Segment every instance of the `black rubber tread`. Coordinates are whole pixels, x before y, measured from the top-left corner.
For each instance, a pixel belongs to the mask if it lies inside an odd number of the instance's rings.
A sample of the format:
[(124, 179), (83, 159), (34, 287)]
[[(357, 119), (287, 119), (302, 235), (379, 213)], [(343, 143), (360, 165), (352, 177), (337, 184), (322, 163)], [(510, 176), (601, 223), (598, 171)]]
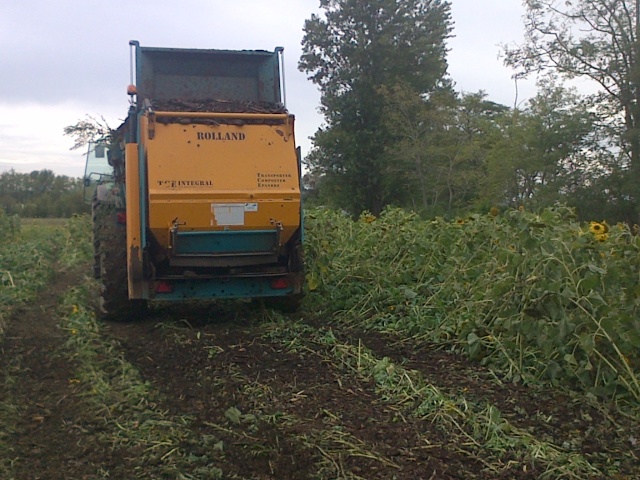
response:
[(99, 242), (100, 233), (98, 217), (99, 214), (98, 209), (98, 201), (95, 193), (92, 200), (92, 216), (93, 238), (94, 259), (93, 266), (93, 275), (95, 279), (100, 279), (100, 261), (99, 250), (100, 240)]
[(128, 294), (126, 235), (126, 225), (117, 223), (115, 204), (103, 202), (95, 202), (94, 211), (94, 242), (95, 252), (101, 284), (100, 300), (97, 314), (100, 319), (112, 321), (130, 321), (136, 319), (142, 315), (146, 309), (146, 300), (129, 300)]

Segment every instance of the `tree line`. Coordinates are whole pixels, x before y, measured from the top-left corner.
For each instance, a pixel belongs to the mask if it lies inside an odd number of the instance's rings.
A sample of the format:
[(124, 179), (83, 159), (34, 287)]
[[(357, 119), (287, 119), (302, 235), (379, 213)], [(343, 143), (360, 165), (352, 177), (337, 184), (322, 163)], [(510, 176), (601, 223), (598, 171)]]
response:
[(45, 218), (56, 218), (69, 217), (75, 214), (88, 213), (90, 209), (84, 202), (83, 191), (83, 181), (79, 178), (74, 178), (62, 175), (56, 175), (52, 170), (35, 170), (29, 173), (19, 173), (11, 170), (0, 173), (0, 209), (8, 215), (18, 215), (22, 217)]
[[(521, 45), (502, 48), (504, 63), (513, 68), (515, 78), (536, 77), (538, 88), (536, 96), (514, 107), (494, 103), (483, 91), (470, 93), (456, 91), (454, 80), (447, 73), (447, 39), (454, 33), (449, 0), (320, 0), (321, 13), (312, 15), (305, 23), (299, 68), (320, 88), (324, 123), (314, 135), (314, 147), (305, 160), (308, 172), (303, 180), (309, 202), (341, 207), (356, 216), (364, 210), (377, 214), (387, 205), (402, 206), (430, 215), (454, 215), (469, 211), (511, 207), (538, 208), (561, 202), (575, 207), (582, 218), (640, 223), (640, 127), (640, 22), (637, 1), (612, 0), (525, 0), (524, 41)], [(567, 79), (589, 79), (596, 93), (584, 94), (568, 86)]]

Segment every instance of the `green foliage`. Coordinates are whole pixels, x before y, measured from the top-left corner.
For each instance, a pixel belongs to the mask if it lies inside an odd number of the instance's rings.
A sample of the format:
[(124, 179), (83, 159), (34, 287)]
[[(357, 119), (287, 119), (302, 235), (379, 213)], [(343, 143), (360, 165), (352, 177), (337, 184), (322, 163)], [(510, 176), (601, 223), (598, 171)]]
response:
[[(32, 300), (40, 289), (47, 283), (51, 276), (57, 248), (62, 237), (57, 228), (47, 227), (22, 227), (19, 232), (15, 231), (11, 238), (6, 237), (0, 241), (0, 341), (1, 343), (5, 323), (14, 308), (22, 302)], [(0, 223), (3, 223), (3, 216), (0, 214)]]
[(507, 107), (487, 101), (483, 92), (458, 96), (448, 89), (440, 89), (425, 98), (406, 86), (397, 85), (392, 88), (382, 89), (385, 99), (385, 124), (394, 136), (394, 141), (386, 150), (392, 161), (385, 175), (400, 179), (402, 195), (396, 195), (397, 203), (427, 214), (451, 214), (458, 210), (467, 208), (477, 200), (481, 183), (486, 171), (487, 157), (501, 133), (498, 120), (506, 115)]
[(531, 208), (550, 206), (559, 201), (566, 201), (567, 197), (575, 198), (580, 187), (589, 184), (594, 177), (593, 157), (598, 151), (597, 143), (593, 137), (594, 117), (575, 92), (556, 85), (553, 81), (539, 84), (540, 92), (521, 110), (510, 110), (495, 118), (493, 128), (487, 131), (491, 147), (486, 155), (486, 175), (481, 181), (481, 198), (493, 205), (503, 205), (515, 208), (521, 205)]
[(68, 268), (83, 262), (88, 262), (92, 255), (91, 246), (91, 233), (90, 220), (85, 216), (72, 218), (67, 225), (26, 225), (21, 227), (17, 217), (8, 217), (0, 210), (0, 251), (0, 344), (1, 342), (5, 323), (12, 311), (21, 303), (34, 300), (41, 289), (49, 282), (59, 268)]
[(67, 268), (84, 263), (89, 263), (93, 261), (94, 248), (92, 242), (92, 221), (90, 215), (74, 215), (67, 221), (63, 238), (64, 244), (59, 254), (60, 263)]
[(498, 215), (474, 215), (451, 222), (438, 218), (425, 222), (416, 215), (397, 209), (386, 209), (379, 218), (366, 214), (354, 223), (344, 215), (327, 209), (315, 209), (307, 215), (308, 288), (312, 291), (310, 301), (339, 314), (344, 321), (360, 322), (368, 327), (392, 331), (455, 347), (492, 368), (509, 381), (542, 382), (565, 385), (593, 396), (632, 403), (640, 400), (640, 357), (636, 349), (640, 339), (640, 291), (637, 286), (640, 273), (640, 240), (623, 225), (612, 226), (606, 235), (594, 235), (587, 226), (577, 223), (571, 210), (558, 206), (536, 214), (514, 209)]
[(324, 12), (323, 16), (314, 15), (305, 22), (302, 55), (299, 66), (321, 89), (321, 107), (327, 125), (319, 129), (314, 138), (315, 149), (306, 160), (312, 171), (323, 176), (323, 185), (327, 193), (325, 197), (357, 214), (364, 208), (377, 212), (386, 204), (393, 203), (401, 185), (387, 171), (390, 161), (385, 149), (390, 148), (392, 136), (384, 121), (384, 100), (380, 88), (403, 82), (419, 93), (431, 92), (442, 80), (446, 70), (445, 41), (451, 31), (450, 2), (437, 0), (376, 0), (368, 3), (355, 0), (322, 0), (320, 5)]
[(599, 151), (593, 133), (593, 116), (574, 92), (549, 82), (540, 83), (541, 91), (521, 109), (513, 109), (490, 102), (482, 92), (458, 96), (447, 90), (435, 92), (426, 99), (405, 87), (397, 86), (384, 90), (386, 103), (385, 122), (397, 140), (386, 150), (394, 161), (384, 174), (401, 180), (402, 186), (395, 202), (430, 216), (464, 211), (475, 205), (485, 205), (487, 210), (493, 205), (538, 207), (549, 206), (558, 201), (577, 198), (594, 179), (592, 157)]
[(0, 207), (0, 244), (11, 240), (19, 233), (20, 229), (20, 220), (18, 216), (14, 215), (7, 215), (4, 210)]
[[(505, 48), (505, 62), (518, 70), (516, 77), (538, 74), (539, 94), (523, 106), (512, 109), (488, 101), (482, 91), (468, 95), (454, 93), (446, 73), (446, 41), (452, 30), (449, 1), (381, 0), (365, 3), (354, 0), (322, 0), (322, 15), (313, 15), (305, 24), (302, 55), (299, 65), (320, 88), (325, 124), (314, 134), (314, 149), (305, 160), (313, 188), (305, 194), (312, 204), (343, 208), (354, 216), (366, 210), (378, 215), (386, 205), (401, 206), (431, 216), (498, 206), (540, 208), (562, 202), (575, 207), (581, 219), (591, 214), (614, 221), (640, 223), (640, 188), (636, 179), (640, 176), (640, 81), (635, 3), (604, 0), (568, 2), (525, 0), (525, 42), (519, 46)], [(588, 78), (603, 88), (594, 95), (580, 96), (558, 83), (561, 78)]]
[[(606, 179), (609, 173), (614, 174), (613, 180), (619, 184), (620, 177), (616, 171), (624, 171), (621, 196), (611, 198), (616, 203), (631, 204), (634, 211), (626, 220), (637, 223), (640, 216), (640, 191), (637, 180), (640, 170), (640, 72), (638, 68), (640, 55), (638, 39), (638, 3), (630, 0), (581, 0), (561, 2), (554, 0), (525, 0), (525, 42), (520, 46), (505, 48), (505, 63), (520, 70), (518, 74), (523, 76), (545, 72), (550, 72), (570, 79), (577, 78), (590, 80), (599, 90), (589, 97), (590, 109), (598, 115), (599, 132), (605, 140), (600, 142), (609, 149), (609, 162), (614, 164), (615, 168), (595, 162), (590, 172)], [(598, 183), (603, 196), (612, 197), (607, 181)]]
[(29, 217), (41, 218), (66, 217), (79, 213), (88, 213), (88, 206), (84, 204), (83, 193), (83, 183), (81, 179), (76, 179), (61, 175), (57, 175), (49, 170), (32, 171), (31, 173), (19, 173), (11, 170), (0, 174), (0, 208), (4, 209), (9, 215), (19, 215), (24, 218)]
[(5, 305), (29, 299), (37, 289), (46, 283), (51, 271), (51, 265), (60, 238), (54, 228), (25, 228), (12, 241), (2, 244), (0, 252), (0, 273), (2, 280), (0, 287), (0, 305)]

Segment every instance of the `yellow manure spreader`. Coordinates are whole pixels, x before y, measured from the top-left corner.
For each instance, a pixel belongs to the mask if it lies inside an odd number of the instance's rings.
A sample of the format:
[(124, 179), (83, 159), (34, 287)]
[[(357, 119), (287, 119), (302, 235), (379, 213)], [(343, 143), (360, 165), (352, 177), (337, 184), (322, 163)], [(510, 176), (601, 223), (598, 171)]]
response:
[(282, 104), (281, 48), (273, 52), (148, 48), (131, 41), (132, 65), (131, 105), (126, 120), (106, 143), (92, 145), (88, 152), (85, 180), (93, 199), (95, 274), (102, 282), (101, 314), (106, 317), (125, 318), (153, 299), (172, 301), (191, 299), (238, 298), (272, 298), (289, 309), (296, 307), (301, 296), (303, 280), (302, 239), (302, 216), (300, 192), (300, 153), (294, 139), (294, 118)]

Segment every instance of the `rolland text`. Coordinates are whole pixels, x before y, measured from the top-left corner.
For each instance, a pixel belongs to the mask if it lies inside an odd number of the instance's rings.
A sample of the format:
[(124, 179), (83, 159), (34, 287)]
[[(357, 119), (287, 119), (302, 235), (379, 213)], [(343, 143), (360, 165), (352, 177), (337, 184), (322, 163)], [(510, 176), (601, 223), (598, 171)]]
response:
[(245, 133), (239, 132), (197, 132), (197, 140), (205, 140), (228, 141), (243, 141), (246, 137)]

